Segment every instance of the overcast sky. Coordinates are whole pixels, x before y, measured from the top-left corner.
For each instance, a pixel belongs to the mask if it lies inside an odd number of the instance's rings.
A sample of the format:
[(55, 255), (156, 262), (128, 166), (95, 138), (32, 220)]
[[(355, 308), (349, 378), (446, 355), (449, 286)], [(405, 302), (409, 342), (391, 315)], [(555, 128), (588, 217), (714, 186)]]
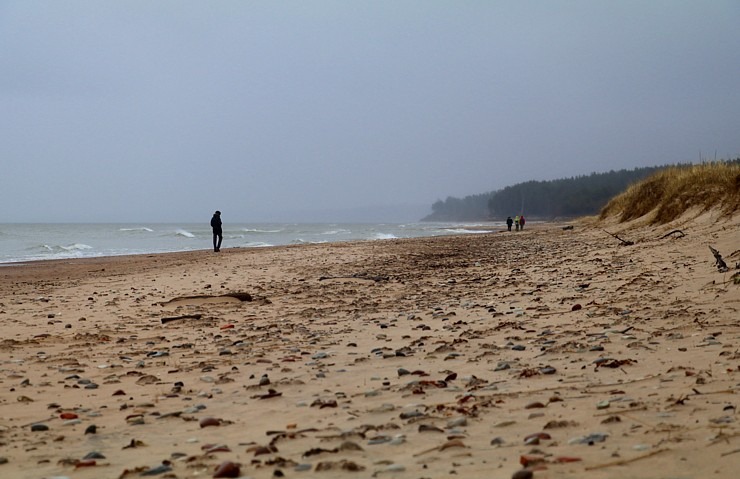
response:
[(382, 219), (365, 213), (377, 207), (387, 221), (415, 220), (430, 212), (435, 200), (493, 191), (521, 181), (551, 179), (633, 167), (740, 156), (740, 1), (712, 1), (522, 1), (346, 0), (246, 1), (67, 1), (0, 0), (0, 222), (157, 222), (208, 221), (214, 209), (222, 210), (224, 222)]

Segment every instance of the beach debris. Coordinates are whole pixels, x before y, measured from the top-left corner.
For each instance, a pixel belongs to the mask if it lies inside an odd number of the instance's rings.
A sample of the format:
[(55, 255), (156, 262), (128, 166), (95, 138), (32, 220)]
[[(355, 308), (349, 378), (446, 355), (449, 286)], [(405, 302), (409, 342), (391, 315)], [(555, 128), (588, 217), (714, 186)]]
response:
[(713, 255), (715, 259), (715, 265), (720, 273), (724, 273), (730, 270), (719, 251), (712, 247), (708, 245), (709, 248)]
[(203, 417), (199, 422), (199, 426), (202, 428), (213, 426), (220, 426), (222, 422), (222, 420), (218, 418), (210, 417)]
[(684, 232), (679, 229), (675, 229), (662, 236), (660, 239), (664, 239), (672, 235), (677, 234), (676, 238), (677, 237), (680, 238), (686, 236)]
[(597, 443), (600, 443), (605, 441), (609, 435), (604, 433), (592, 433), (588, 435), (576, 437), (569, 440), (567, 444), (580, 444), (593, 445)]
[(217, 467), (212, 477), (215, 478), (236, 478), (240, 477), (241, 473), (240, 465), (236, 463), (229, 461), (224, 461)]
[(464, 448), (468, 447), (459, 439), (451, 439), (439, 446), (434, 447), (414, 454), (415, 458), (416, 457), (427, 454), (433, 452), (440, 452), (452, 448)]
[(358, 464), (353, 461), (344, 459), (337, 461), (324, 461), (317, 463), (314, 469), (315, 472), (319, 472), (337, 470), (353, 472), (359, 472), (364, 470), (367, 468), (365, 466)]
[(620, 238), (618, 235), (605, 230), (603, 230), (603, 231), (620, 241), (620, 245), (627, 246), (635, 245), (634, 244), (634, 242)]
[(198, 320), (202, 318), (204, 316), (201, 314), (186, 314), (188, 315), (183, 315), (171, 317), (167, 317), (161, 318), (161, 324), (166, 324), (170, 322), (181, 320), (190, 319)]
[(320, 281), (324, 281), (334, 279), (355, 279), (366, 280), (370, 281), (377, 282), (389, 281), (390, 277), (383, 275), (372, 275), (366, 272), (360, 272), (349, 275), (327, 276), (321, 276), (317, 279)]
[(172, 471), (171, 463), (168, 461), (166, 461), (161, 464), (157, 466), (150, 468), (140, 472), (139, 476), (154, 476), (166, 473)]
[(617, 466), (621, 466), (645, 459), (662, 453), (671, 450), (664, 447), (664, 449), (658, 449), (642, 455), (631, 458), (618, 460), (602, 464), (584, 467), (586, 471), (600, 469), (608, 467)]
[(512, 475), (512, 479), (532, 479), (533, 477), (533, 471), (529, 469), (522, 469), (517, 471)]

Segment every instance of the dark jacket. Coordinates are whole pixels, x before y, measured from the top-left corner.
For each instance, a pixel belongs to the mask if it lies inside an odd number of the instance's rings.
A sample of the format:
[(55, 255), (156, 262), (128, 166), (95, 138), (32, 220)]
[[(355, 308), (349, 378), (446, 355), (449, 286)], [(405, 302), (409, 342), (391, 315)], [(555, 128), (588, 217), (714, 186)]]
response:
[(220, 216), (214, 214), (211, 220), (210, 224), (213, 229), (213, 233), (222, 233), (222, 222)]

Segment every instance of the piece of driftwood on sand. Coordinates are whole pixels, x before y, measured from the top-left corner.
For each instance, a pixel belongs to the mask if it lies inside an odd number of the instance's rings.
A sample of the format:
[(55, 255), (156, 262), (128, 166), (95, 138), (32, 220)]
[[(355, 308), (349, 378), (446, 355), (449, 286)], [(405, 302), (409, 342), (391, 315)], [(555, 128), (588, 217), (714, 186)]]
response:
[(606, 233), (612, 236), (620, 241), (622, 245), (627, 246), (635, 245), (634, 244), (634, 242), (622, 239), (617, 235), (613, 233), (607, 232), (609, 231), (604, 230)]

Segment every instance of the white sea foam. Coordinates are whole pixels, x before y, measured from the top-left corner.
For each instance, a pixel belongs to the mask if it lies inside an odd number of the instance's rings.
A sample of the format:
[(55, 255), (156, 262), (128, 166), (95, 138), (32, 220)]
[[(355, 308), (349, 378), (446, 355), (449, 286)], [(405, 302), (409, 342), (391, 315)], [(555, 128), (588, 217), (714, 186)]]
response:
[(491, 233), (494, 231), (486, 230), (473, 230), (467, 229), (461, 228), (463, 229), (444, 229), (444, 231), (454, 234), (474, 234)]
[(283, 229), (267, 230), (261, 229), (243, 228), (242, 231), (249, 233), (276, 233), (280, 233), (284, 231)]
[(138, 231), (145, 232), (153, 232), (154, 230), (147, 227), (138, 227), (134, 228), (120, 228), (119, 231), (124, 232), (140, 232)]
[(374, 239), (379, 240), (394, 239), (399, 238), (395, 235), (388, 233), (376, 233), (373, 238)]
[(60, 246), (63, 250), (70, 251), (77, 251), (93, 249), (93, 247), (85, 244), (79, 243), (78, 243), (66, 246)]
[(195, 235), (183, 229), (177, 229), (175, 232), (175, 234), (179, 236), (183, 236), (189, 238), (195, 238)]

